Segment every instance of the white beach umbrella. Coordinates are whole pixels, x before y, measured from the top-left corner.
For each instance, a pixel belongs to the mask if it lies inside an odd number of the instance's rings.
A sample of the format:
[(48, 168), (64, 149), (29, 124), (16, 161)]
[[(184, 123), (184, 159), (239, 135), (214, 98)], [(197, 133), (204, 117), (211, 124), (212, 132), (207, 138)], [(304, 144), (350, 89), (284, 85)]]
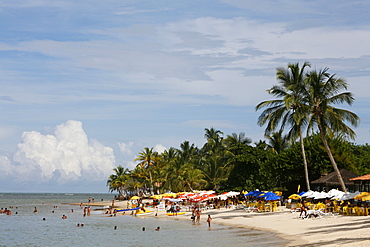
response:
[(329, 198), (329, 194), (323, 191), (323, 192), (318, 193), (314, 198), (315, 199), (322, 199)]
[(309, 198), (314, 198), (320, 194), (320, 192), (314, 191), (308, 196), (306, 197)]
[(357, 191), (353, 193), (345, 192), (347, 193), (343, 193), (345, 194), (338, 200), (344, 201), (342, 200), (349, 200), (354, 198), (355, 196), (361, 194), (359, 193), (361, 192)]
[(229, 198), (226, 196), (222, 195), (217, 197), (221, 200), (226, 200)]
[(236, 196), (240, 194), (240, 192), (231, 191), (229, 192), (228, 192), (224, 194), (221, 195), (225, 196), (230, 197)]
[(329, 194), (329, 198), (333, 199), (333, 200), (341, 198), (344, 194), (344, 192), (342, 191), (340, 191), (336, 189), (333, 189), (329, 191), (328, 194)]
[(301, 195), (301, 197), (306, 197), (311, 196), (314, 191), (310, 190)]

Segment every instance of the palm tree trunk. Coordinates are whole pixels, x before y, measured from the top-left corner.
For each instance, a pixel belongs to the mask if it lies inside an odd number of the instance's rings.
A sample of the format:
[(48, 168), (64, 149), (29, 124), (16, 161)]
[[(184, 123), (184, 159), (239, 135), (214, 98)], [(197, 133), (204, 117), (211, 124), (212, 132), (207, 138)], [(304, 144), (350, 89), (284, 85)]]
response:
[(343, 191), (346, 192), (347, 192), (347, 190), (344, 181), (336, 163), (331, 151), (328, 143), (326, 139), (325, 134), (323, 131), (322, 127), (319, 121), (318, 128), (319, 126), (320, 135), (326, 150), (333, 167), (337, 174), (338, 179)]
[(155, 195), (154, 194), (154, 191), (152, 177), (151, 171), (149, 169), (150, 181), (150, 187), (151, 185), (150, 190), (151, 196)]
[(308, 167), (305, 153), (304, 142), (302, 135), (302, 131), (300, 129), (299, 133), (300, 137), (300, 140), (302, 155), (304, 165), (305, 177), (306, 182), (307, 190), (310, 190), (310, 184), (309, 180)]

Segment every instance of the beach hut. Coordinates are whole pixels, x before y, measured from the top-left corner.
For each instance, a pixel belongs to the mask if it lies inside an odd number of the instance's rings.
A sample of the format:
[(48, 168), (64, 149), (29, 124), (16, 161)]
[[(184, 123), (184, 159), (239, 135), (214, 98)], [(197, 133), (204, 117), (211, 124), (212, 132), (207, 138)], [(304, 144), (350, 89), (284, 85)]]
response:
[[(313, 189), (314, 187), (316, 191), (328, 191), (334, 188), (339, 188), (340, 186), (339, 180), (338, 179), (337, 174), (335, 171), (331, 173), (318, 179), (311, 182)], [(354, 182), (350, 179), (357, 177), (358, 177), (358, 175), (349, 171), (345, 169), (340, 169), (340, 172), (342, 176), (343, 180), (348, 191), (354, 191)]]
[(361, 176), (349, 179), (353, 182), (354, 182), (354, 190), (358, 191), (369, 192), (370, 192), (370, 174), (366, 174), (366, 175)]

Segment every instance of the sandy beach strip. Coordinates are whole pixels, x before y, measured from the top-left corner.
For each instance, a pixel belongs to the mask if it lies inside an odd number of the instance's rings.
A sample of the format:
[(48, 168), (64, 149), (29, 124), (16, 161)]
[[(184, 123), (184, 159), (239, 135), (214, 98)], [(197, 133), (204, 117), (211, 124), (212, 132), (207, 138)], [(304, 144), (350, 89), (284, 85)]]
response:
[(203, 212), (203, 219), (208, 213), (213, 217), (213, 223), (222, 224), (226, 224), (232, 226), (244, 227), (277, 233), (279, 237), (289, 240), (290, 242), (289, 246), (370, 246), (370, 235), (369, 231), (370, 221), (370, 216), (340, 216), (320, 218), (304, 219), (298, 217), (300, 213), (292, 213), (288, 210), (270, 213), (247, 213), (241, 208), (236, 210), (211, 210)]
[[(298, 212), (292, 213), (281, 206), (278, 212), (262, 213), (248, 213), (241, 209), (231, 209), (209, 210), (203, 211), (201, 220), (202, 224), (206, 224), (206, 217), (209, 213), (213, 219), (212, 223), (246, 228), (272, 232), (277, 234), (277, 236), (291, 241), (287, 246), (331, 246), (361, 247), (370, 246), (370, 216), (331, 216), (320, 218), (301, 219)], [(162, 217), (175, 218), (179, 220), (190, 220), (191, 212), (184, 215), (179, 215), (175, 217), (166, 216), (164, 212), (160, 212), (156, 217)], [(103, 201), (105, 202), (83, 203), (84, 206), (93, 206), (97, 207), (110, 206), (112, 201)], [(125, 201), (115, 201), (115, 208), (127, 208), (127, 202)], [(81, 203), (75, 203), (76, 206)]]

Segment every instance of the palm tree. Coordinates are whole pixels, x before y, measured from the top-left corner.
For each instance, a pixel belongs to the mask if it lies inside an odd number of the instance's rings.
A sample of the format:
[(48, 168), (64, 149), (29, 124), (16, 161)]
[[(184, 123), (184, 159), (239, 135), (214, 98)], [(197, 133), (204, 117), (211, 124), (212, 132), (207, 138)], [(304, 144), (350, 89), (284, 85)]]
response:
[(150, 185), (151, 186), (150, 189), (151, 195), (154, 195), (153, 180), (151, 171), (151, 167), (154, 165), (154, 159), (156, 158), (157, 152), (154, 152), (152, 147), (150, 149), (147, 147), (139, 153), (139, 156), (133, 161), (141, 161), (138, 165), (145, 169), (147, 169), (149, 173)]
[(222, 146), (223, 136), (223, 132), (219, 130), (217, 130), (212, 127), (213, 128), (207, 129), (209, 128), (205, 128), (205, 135), (204, 135), (207, 140), (207, 142), (203, 147), (203, 151), (209, 152), (210, 151), (217, 152), (216, 150), (223, 147)]
[(203, 185), (206, 184), (206, 180), (204, 180), (204, 176), (203, 172), (199, 169), (195, 168), (194, 166), (190, 164), (186, 164), (184, 167), (185, 172), (184, 177), (185, 175), (184, 181), (191, 191), (194, 191), (194, 189), (200, 189), (202, 184)]
[(355, 139), (355, 132), (345, 123), (349, 123), (356, 127), (359, 122), (359, 117), (354, 113), (350, 111), (333, 107), (332, 104), (341, 104), (346, 103), (351, 106), (355, 99), (351, 92), (340, 92), (346, 90), (348, 85), (344, 79), (336, 77), (327, 72), (328, 68), (324, 69), (319, 71), (313, 71), (308, 74), (307, 81), (307, 90), (305, 96), (310, 107), (311, 113), (309, 120), (310, 131), (316, 126), (319, 130), (320, 135), (328, 155), (333, 167), (336, 172), (343, 191), (346, 191), (346, 187), (330, 148), (327, 140), (327, 136), (333, 137), (335, 133), (352, 139)]
[(239, 134), (235, 133), (230, 134), (232, 135), (227, 135), (227, 138), (224, 139), (224, 142), (226, 146), (241, 145), (248, 145), (252, 143), (252, 141), (250, 138), (246, 137), (244, 132), (240, 132)]
[(282, 130), (279, 130), (281, 131), (271, 133), (271, 134), (267, 136), (268, 140), (268, 149), (272, 151), (274, 153), (278, 154), (280, 153), (289, 147), (288, 139), (287, 136), (282, 134)]
[(263, 111), (258, 120), (258, 124), (261, 126), (267, 124), (265, 131), (265, 136), (272, 136), (269, 134), (275, 130), (280, 123), (280, 133), (288, 124), (290, 129), (288, 133), (287, 138), (294, 140), (299, 136), (304, 167), (307, 190), (310, 190), (310, 187), (307, 162), (304, 147), (304, 142), (302, 132), (302, 128), (306, 127), (307, 124), (308, 108), (303, 99), (301, 91), (305, 89), (305, 80), (306, 78), (305, 69), (311, 65), (307, 62), (305, 62), (300, 69), (299, 63), (289, 64), (287, 69), (283, 68), (277, 68), (277, 78), (280, 85), (274, 86), (267, 92), (277, 97), (281, 97), (283, 99), (263, 101), (256, 106), (256, 110), (267, 108)]
[(109, 191), (111, 192), (116, 191), (118, 192), (120, 196), (124, 196), (126, 194), (125, 192), (125, 188), (129, 179), (130, 179), (130, 174), (129, 169), (126, 169), (121, 166), (119, 166), (117, 167), (112, 170), (116, 173), (110, 175), (107, 181), (107, 186), (109, 187)]

